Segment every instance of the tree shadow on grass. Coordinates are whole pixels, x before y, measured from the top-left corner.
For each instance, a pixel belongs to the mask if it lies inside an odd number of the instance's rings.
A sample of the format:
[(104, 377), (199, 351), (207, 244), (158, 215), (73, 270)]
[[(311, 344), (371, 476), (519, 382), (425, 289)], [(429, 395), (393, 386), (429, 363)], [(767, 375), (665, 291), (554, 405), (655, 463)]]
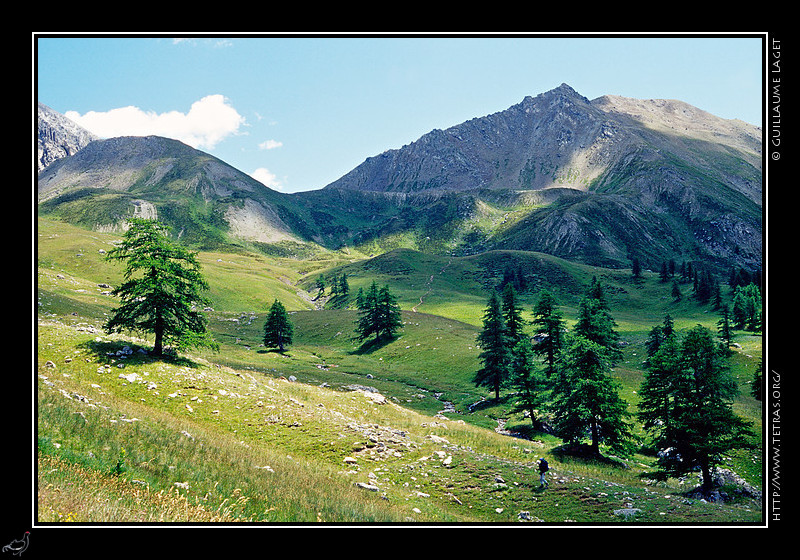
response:
[(98, 361), (107, 365), (124, 363), (129, 364), (146, 364), (158, 361), (184, 367), (197, 368), (198, 364), (188, 358), (178, 355), (176, 351), (170, 348), (165, 349), (161, 356), (152, 355), (152, 348), (128, 342), (115, 340), (110, 341), (102, 340), (91, 340), (86, 342), (82, 346), (97, 356)]
[(549, 452), (563, 462), (570, 459), (574, 461), (621, 468), (626, 468), (625, 463), (615, 457), (605, 456), (601, 454), (597, 454), (588, 444), (582, 443), (580, 444), (564, 444), (554, 448)]
[(389, 344), (397, 340), (398, 336), (382, 336), (365, 341), (355, 350), (350, 352), (351, 355), (364, 355), (371, 354), (385, 347)]
[(278, 348), (260, 348), (255, 352), (263, 355), (270, 354), (275, 354), (279, 355), (283, 357), (288, 357), (289, 348), (288, 347), (281, 350)]

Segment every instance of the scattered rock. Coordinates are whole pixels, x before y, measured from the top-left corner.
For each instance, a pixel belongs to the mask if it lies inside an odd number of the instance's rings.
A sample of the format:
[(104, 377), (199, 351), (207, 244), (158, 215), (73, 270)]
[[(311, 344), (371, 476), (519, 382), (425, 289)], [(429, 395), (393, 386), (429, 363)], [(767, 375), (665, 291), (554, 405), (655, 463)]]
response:
[(621, 509), (614, 510), (614, 515), (619, 517), (628, 518), (633, 517), (642, 512), (639, 508), (623, 508)]
[(375, 392), (364, 392), (363, 394), (374, 403), (377, 404), (382, 405), (387, 403), (386, 397), (379, 393)]
[(126, 380), (129, 383), (133, 383), (137, 382), (141, 380), (141, 378), (136, 372), (125, 375), (127, 374), (119, 374), (118, 378)]

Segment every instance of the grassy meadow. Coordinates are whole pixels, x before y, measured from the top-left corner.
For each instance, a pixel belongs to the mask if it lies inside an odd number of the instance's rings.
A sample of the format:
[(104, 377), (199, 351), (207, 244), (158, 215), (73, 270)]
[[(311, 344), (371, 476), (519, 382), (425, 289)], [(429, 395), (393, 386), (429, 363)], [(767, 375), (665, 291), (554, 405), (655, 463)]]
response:
[[(623, 358), (612, 371), (634, 413), (648, 331), (670, 314), (678, 331), (702, 324), (716, 331), (717, 312), (686, 297), (676, 304), (655, 272), (634, 280), (629, 271), (590, 267), (535, 253), (501, 252), (464, 257), (433, 256), (402, 248), (384, 253), (312, 251), (304, 260), (244, 251), (199, 253), (213, 308), (206, 314), (220, 351), (196, 351), (156, 361), (143, 352), (151, 344), (139, 334), (108, 336), (101, 326), (117, 302), (106, 292), (122, 280), (122, 267), (103, 259), (120, 235), (88, 231), (40, 217), (37, 223), (37, 401), (36, 518), (40, 523), (343, 523), (347, 524), (444, 523), (756, 523), (762, 519), (761, 503), (748, 498), (716, 505), (687, 497), (698, 478), (653, 482), (639, 476), (650, 469), (655, 457), (642, 452), (626, 460), (590, 461), (559, 454), (560, 439), (544, 433), (531, 433), (528, 420), (512, 413), (507, 389), (499, 402), (471, 381), (480, 364), (476, 340), (489, 291), (510, 263), (522, 267), (534, 283), (522, 300), (528, 320), (539, 289), (546, 287), (555, 293), (570, 326), (579, 302), (593, 275), (604, 283), (623, 343)], [(316, 293), (315, 282), (319, 273), (329, 278), (346, 272), (352, 296), (373, 281), (388, 285), (402, 308), (403, 328), (396, 339), (386, 344), (360, 343), (353, 337), (357, 312)], [(761, 404), (750, 396), (750, 382), (762, 353), (761, 335), (737, 331), (730, 367), (742, 390), (734, 409), (761, 433)], [(261, 344), (267, 310), (276, 298), (286, 306), (295, 328), (295, 341), (282, 354)], [(726, 457), (726, 464), (755, 488), (763, 487), (761, 446)], [(551, 463), (550, 488), (541, 491), (534, 461), (545, 455)], [(620, 518), (615, 510), (640, 509), (634, 518)], [(528, 437), (514, 437), (496, 432), (499, 427)]]

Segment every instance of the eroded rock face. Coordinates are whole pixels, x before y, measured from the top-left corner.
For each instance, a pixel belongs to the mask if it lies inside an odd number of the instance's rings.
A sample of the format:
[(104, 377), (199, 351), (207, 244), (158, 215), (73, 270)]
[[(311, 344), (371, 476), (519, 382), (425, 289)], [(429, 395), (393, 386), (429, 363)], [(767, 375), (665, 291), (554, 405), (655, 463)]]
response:
[[(565, 83), (557, 88), (534, 97), (529, 96), (506, 110), (464, 122), (444, 130), (434, 130), (400, 149), (390, 150), (371, 158), (326, 188), (387, 192), (460, 191), (483, 189), (537, 190), (558, 187), (587, 191), (615, 169), (642, 161), (648, 163), (669, 161), (668, 154), (690, 160), (702, 169), (714, 169), (721, 179), (760, 204), (761, 129), (743, 122), (722, 119), (679, 101), (667, 100), (638, 100), (615, 96), (604, 96), (592, 101), (582, 96)], [(754, 170), (752, 174), (728, 173), (702, 150), (718, 151), (718, 145), (732, 151)]]
[(38, 135), (37, 139), (38, 161), (38, 171), (40, 171), (58, 159), (75, 154), (89, 143), (98, 138), (64, 116), (41, 103), (38, 103)]

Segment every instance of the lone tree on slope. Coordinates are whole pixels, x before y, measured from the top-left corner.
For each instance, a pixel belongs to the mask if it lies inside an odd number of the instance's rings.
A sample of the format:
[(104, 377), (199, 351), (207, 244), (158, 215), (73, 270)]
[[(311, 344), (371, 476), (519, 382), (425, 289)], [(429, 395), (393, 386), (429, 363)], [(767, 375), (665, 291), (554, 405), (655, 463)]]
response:
[(294, 329), (285, 308), (281, 302), (275, 300), (270, 309), (264, 327), (264, 344), (268, 347), (277, 347), (280, 352), (284, 352), (286, 345), (291, 344), (293, 336)]
[(125, 261), (124, 283), (111, 293), (121, 299), (122, 303), (113, 313), (104, 326), (107, 332), (135, 331), (154, 333), (153, 355), (161, 356), (165, 345), (175, 344), (179, 349), (204, 346), (218, 349), (218, 345), (213, 340), (208, 332), (205, 316), (195, 309), (210, 303), (203, 293), (209, 286), (201, 274), (196, 254), (173, 242), (167, 237), (168, 227), (154, 220), (135, 218), (129, 221), (129, 227), (120, 245), (109, 252), (106, 259)]

